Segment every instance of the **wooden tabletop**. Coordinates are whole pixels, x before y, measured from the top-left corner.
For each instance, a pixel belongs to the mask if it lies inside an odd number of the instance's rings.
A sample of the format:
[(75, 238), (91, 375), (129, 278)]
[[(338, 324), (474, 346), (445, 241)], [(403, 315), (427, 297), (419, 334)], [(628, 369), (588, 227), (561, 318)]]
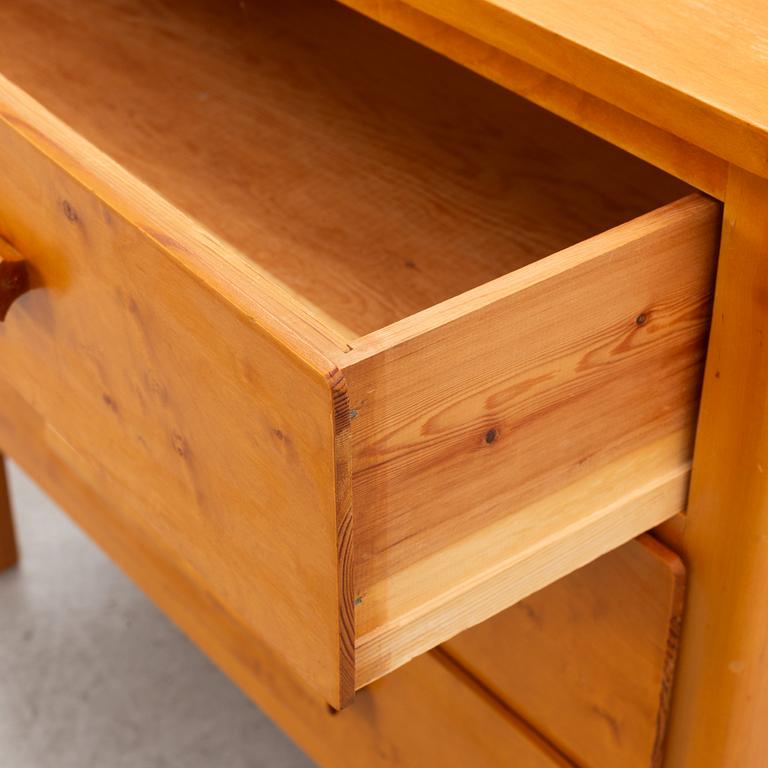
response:
[(406, 4), (446, 23), (727, 160), (768, 177), (768, 3), (753, 0), (499, 0), (406, 0)]

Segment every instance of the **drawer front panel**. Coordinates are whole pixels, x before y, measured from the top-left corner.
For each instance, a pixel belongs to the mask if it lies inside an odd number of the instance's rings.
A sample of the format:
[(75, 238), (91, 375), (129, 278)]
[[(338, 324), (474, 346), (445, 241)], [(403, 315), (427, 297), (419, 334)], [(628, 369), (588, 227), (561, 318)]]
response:
[[(333, 366), (321, 354), (281, 339), (259, 319), (265, 313), (258, 280), (244, 273), (226, 296), (210, 281), (195, 273), (197, 252), (218, 247), (180, 214), (163, 230), (155, 219), (167, 205), (5, 82), (0, 99), (0, 236), (28, 261), (33, 289), (15, 301), (0, 329), (0, 375), (41, 418), (44, 428), (39, 437), (106, 500), (105, 516), (113, 506), (132, 516), (147, 538), (162, 541), (176, 551), (188, 572), (258, 635), (274, 646), (306, 681), (337, 706), (351, 695), (351, 626), (340, 617), (346, 588), (339, 578), (347, 548), (338, 542), (346, 527), (336, 503), (338, 424)], [(2, 447), (11, 457), (16, 453), (13, 434), (6, 432)], [(84, 156), (99, 172), (92, 179), (79, 163)], [(1, 403), (2, 418), (14, 421), (13, 407)]]
[(684, 588), (684, 568), (678, 557), (648, 535), (627, 544), (526, 599), (496, 617), (464, 633), (444, 645), (445, 651), (478, 678), (520, 715), (532, 723), (577, 764), (587, 768), (622, 765), (628, 768), (648, 768), (661, 763), (664, 731), (682, 611)]

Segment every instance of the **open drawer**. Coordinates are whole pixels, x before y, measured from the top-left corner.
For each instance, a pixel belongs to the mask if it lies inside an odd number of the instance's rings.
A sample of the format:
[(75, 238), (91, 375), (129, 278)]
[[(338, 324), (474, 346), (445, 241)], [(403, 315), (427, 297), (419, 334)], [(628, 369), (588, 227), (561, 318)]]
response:
[[(177, 553), (176, 566), (286, 660), (302, 679), (336, 707), (350, 700), (354, 690), (684, 509), (719, 227), (719, 206), (681, 183), (331, 2), (302, 0), (257, 4), (131, 0), (62, 4), (47, 0), (8, 0), (0, 6), (0, 246), (5, 257), (27, 261), (32, 290), (17, 299), (0, 328), (0, 378), (38, 418), (41, 439), (104, 501), (104, 519), (116, 508), (150, 539)], [(14, 408), (0, 402), (4, 451), (15, 456)]]

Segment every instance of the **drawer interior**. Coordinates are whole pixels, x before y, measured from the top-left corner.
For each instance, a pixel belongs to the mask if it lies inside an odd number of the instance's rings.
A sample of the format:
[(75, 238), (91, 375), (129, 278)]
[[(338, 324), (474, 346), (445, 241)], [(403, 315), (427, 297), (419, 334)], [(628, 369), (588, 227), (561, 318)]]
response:
[(8, 0), (0, 5), (0, 68), (4, 74), (102, 150), (250, 258), (348, 338), (369, 333), (682, 196), (685, 185), (429, 51), (328, 0), (283, 0), (273, 3), (197, 0), (86, 0), (60, 3), (53, 0)]

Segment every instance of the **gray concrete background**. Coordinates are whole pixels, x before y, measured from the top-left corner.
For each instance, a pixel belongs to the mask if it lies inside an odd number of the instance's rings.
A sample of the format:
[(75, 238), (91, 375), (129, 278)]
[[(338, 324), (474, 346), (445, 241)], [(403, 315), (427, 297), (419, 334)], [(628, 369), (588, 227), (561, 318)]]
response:
[(20, 567), (0, 574), (0, 768), (311, 768), (313, 763), (192, 645), (95, 546), (12, 464), (9, 477), (22, 556)]

